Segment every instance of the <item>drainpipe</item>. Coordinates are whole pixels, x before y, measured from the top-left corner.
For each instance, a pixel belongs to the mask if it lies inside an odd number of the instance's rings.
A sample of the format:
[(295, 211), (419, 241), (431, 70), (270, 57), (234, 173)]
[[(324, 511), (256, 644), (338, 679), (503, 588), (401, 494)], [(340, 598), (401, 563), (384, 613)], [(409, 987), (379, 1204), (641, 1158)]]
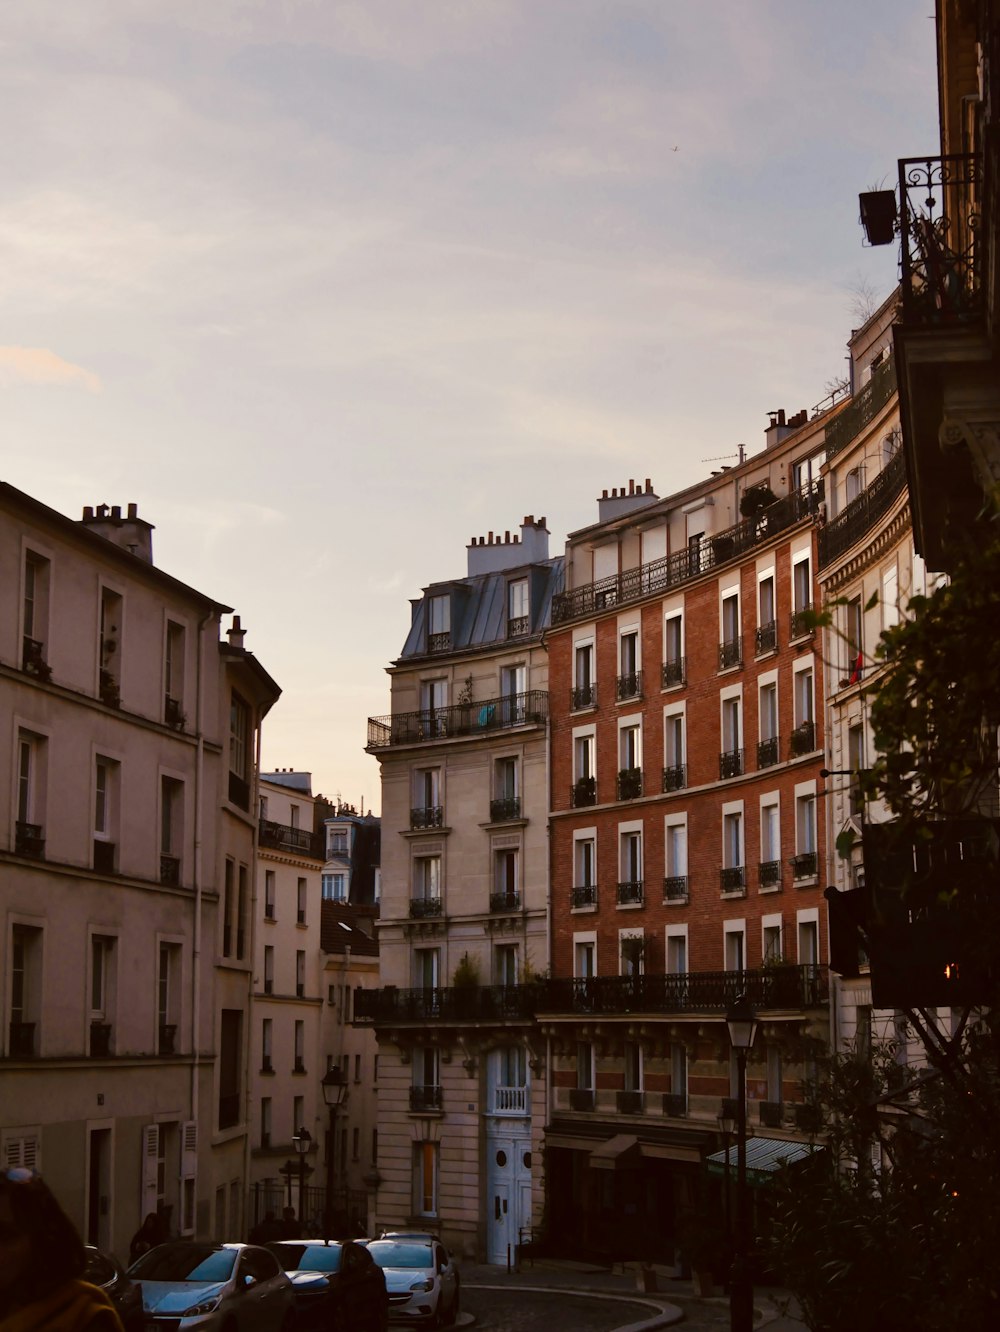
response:
[[(192, 948), (191, 1014), (190, 1116), (193, 1122), (199, 1123), (200, 1060), (201, 1054), (199, 1043), (201, 1012), (201, 980), (203, 871), (202, 862), (203, 840), (203, 818), (202, 797), (204, 778), (203, 640), (207, 626), (213, 620), (214, 612), (209, 611), (199, 623), (197, 639), (195, 715), (196, 735), (196, 752), (193, 844), (194, 866), (194, 922)], [(197, 1183), (195, 1208), (197, 1214)]]
[(250, 873), (250, 899), (248, 911), (247, 952), (250, 964), (247, 974), (246, 1014), (247, 1018), (242, 1050), (243, 1062), (243, 1103), (247, 1113), (244, 1123), (243, 1148), (244, 1216), (248, 1214), (249, 1186), (251, 1167), (251, 1128), (249, 1114), (251, 1091), (250, 1053), (251, 1049), (251, 1026), (254, 1007), (253, 983), (256, 954), (256, 927), (259, 826), (259, 778), (261, 762), (263, 715), (258, 717), (256, 729), (254, 767), (250, 799), (250, 811), (252, 826)]

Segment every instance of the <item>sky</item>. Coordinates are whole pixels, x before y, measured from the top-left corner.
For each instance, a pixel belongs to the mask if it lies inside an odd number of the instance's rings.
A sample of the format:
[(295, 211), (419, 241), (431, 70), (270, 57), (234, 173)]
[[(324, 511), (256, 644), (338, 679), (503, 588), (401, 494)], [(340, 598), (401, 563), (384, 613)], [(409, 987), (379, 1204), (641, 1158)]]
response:
[(379, 810), (379, 764), (364, 752), (367, 716), (389, 712), (388, 665), (403, 648), (412, 598), (431, 582), (464, 575), (469, 540), (545, 514), (555, 555), (568, 532), (596, 520), (600, 491), (649, 476), (661, 497), (697, 481), (745, 446), (760, 449), (769, 409), (813, 407), (841, 374), (860, 291), (884, 299), (896, 281), (896, 248), (864, 248), (856, 194), (895, 181), (896, 158), (937, 152), (933, 6), (928, 0), (168, 0), (8, 0), (0, 6), (0, 74), (4, 112), (0, 206), (0, 477), (73, 518), (87, 505), (136, 503), (154, 531), (156, 564), (241, 613), (247, 645), (285, 691), (264, 725), (263, 765), (312, 771), (314, 791)]

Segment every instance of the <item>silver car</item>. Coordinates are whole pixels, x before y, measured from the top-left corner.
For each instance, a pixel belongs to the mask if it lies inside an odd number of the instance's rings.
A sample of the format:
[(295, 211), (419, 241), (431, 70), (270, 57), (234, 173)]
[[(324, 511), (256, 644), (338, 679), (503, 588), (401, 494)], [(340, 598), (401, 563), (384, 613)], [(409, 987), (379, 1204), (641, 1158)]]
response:
[(127, 1272), (131, 1279), (141, 1287), (146, 1332), (207, 1332), (224, 1328), (228, 1332), (286, 1332), (292, 1323), (294, 1302), (291, 1283), (272, 1253), (262, 1247), (243, 1244), (217, 1244), (188, 1241), (173, 1241), (158, 1246), (141, 1256)]
[(432, 1236), (372, 1240), (367, 1247), (376, 1264), (383, 1269), (389, 1300), (389, 1321), (426, 1324), (430, 1326), (450, 1325), (456, 1321), (460, 1310), (460, 1284), (457, 1268), (443, 1244)]

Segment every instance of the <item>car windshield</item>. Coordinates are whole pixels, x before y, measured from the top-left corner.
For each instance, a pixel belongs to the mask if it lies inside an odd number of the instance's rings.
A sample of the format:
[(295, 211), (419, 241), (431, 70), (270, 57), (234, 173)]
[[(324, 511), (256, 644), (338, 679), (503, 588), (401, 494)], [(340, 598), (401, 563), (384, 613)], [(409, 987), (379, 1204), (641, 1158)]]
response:
[(268, 1247), (285, 1271), (302, 1271), (332, 1273), (340, 1270), (342, 1250), (340, 1245), (333, 1245), (286, 1243), (279, 1243)]
[(93, 1248), (86, 1248), (85, 1253), (85, 1266), (84, 1275), (86, 1280), (93, 1284), (102, 1285), (113, 1282), (117, 1275), (114, 1263), (106, 1256)]
[(405, 1268), (422, 1269), (434, 1267), (431, 1245), (423, 1243), (402, 1243), (391, 1241), (375, 1241), (368, 1245), (369, 1252), (378, 1266), (385, 1268)]
[(140, 1258), (130, 1269), (130, 1274), (139, 1280), (159, 1281), (223, 1282), (231, 1277), (237, 1258), (237, 1250), (222, 1249), (209, 1245), (185, 1244), (181, 1245), (165, 1244), (156, 1247)]

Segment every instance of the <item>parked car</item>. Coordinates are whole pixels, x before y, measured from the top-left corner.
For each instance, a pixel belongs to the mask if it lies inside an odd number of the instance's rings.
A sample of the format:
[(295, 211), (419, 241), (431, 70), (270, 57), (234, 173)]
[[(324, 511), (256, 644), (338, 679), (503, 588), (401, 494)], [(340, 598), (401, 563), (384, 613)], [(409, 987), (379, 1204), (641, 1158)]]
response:
[(456, 1266), (444, 1245), (437, 1239), (398, 1238), (369, 1241), (367, 1248), (374, 1261), (384, 1272), (388, 1292), (390, 1321), (425, 1324), (433, 1327), (455, 1323), (460, 1310), (460, 1280)]
[(388, 1321), (388, 1299), (385, 1277), (364, 1246), (352, 1241), (288, 1240), (271, 1242), (267, 1246), (291, 1280), (295, 1302), (295, 1327), (303, 1332), (385, 1332)]
[(225, 1328), (225, 1332), (289, 1332), (294, 1316), (294, 1300), (291, 1283), (273, 1254), (263, 1247), (244, 1244), (218, 1244), (189, 1241), (171, 1241), (146, 1252), (128, 1270), (129, 1277), (141, 1287), (147, 1332), (207, 1332)]
[(144, 1321), (142, 1297), (140, 1288), (132, 1282), (119, 1262), (113, 1255), (104, 1252), (89, 1244), (85, 1249), (85, 1260), (84, 1279), (94, 1285), (101, 1287), (113, 1302), (125, 1332), (144, 1332)]

